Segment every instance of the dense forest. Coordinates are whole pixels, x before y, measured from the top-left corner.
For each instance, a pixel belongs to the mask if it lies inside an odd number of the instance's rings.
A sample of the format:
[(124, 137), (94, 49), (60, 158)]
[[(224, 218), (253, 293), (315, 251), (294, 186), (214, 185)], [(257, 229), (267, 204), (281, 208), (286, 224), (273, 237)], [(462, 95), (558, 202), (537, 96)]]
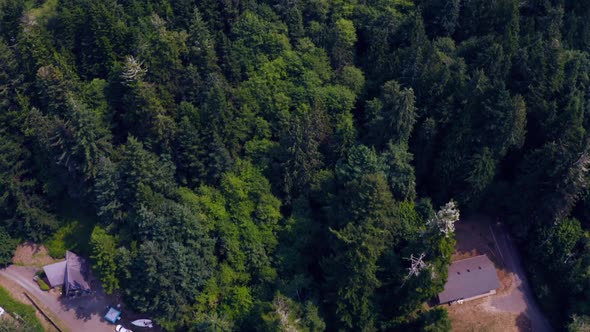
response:
[(454, 246), (453, 225), (459, 214), (484, 213), (506, 220), (520, 245), (537, 298), (556, 329), (582, 332), (590, 320), (590, 153), (590, 1), (569, 0), (0, 0), (0, 264), (7, 264), (18, 241), (55, 243), (74, 226), (89, 230), (87, 238), (65, 241), (89, 257), (106, 291), (121, 293), (128, 307), (151, 314), (165, 329), (192, 331), (448, 331), (451, 327), (445, 308), (426, 310), (423, 304), (442, 291)]

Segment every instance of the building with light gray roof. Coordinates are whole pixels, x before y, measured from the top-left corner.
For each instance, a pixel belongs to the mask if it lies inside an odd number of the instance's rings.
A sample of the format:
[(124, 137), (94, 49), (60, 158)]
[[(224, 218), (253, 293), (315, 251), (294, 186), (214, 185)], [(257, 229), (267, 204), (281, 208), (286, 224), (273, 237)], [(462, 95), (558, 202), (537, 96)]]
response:
[(89, 268), (87, 263), (84, 259), (72, 252), (66, 250), (66, 260), (64, 261), (44, 266), (43, 269), (51, 287), (63, 286), (63, 293), (67, 296), (78, 295), (88, 293), (90, 292), (90, 287), (88, 282)]
[(500, 285), (494, 264), (486, 255), (481, 255), (453, 262), (449, 267), (448, 272), (448, 280), (444, 287), (444, 291), (439, 294), (439, 304), (467, 301), (490, 295), (495, 294)]

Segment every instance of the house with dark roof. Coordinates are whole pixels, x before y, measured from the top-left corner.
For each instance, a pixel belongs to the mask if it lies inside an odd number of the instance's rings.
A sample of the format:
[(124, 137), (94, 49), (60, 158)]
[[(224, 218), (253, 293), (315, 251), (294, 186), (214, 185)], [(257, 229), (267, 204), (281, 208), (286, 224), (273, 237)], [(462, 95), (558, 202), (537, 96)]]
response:
[(66, 257), (65, 261), (60, 262), (44, 266), (43, 269), (51, 287), (63, 286), (63, 293), (67, 296), (71, 296), (90, 293), (90, 287), (88, 281), (89, 271), (89, 267), (86, 261), (81, 257), (70, 251), (66, 251)]
[(500, 285), (494, 264), (486, 255), (481, 255), (453, 262), (449, 267), (448, 272), (448, 280), (444, 287), (444, 291), (439, 294), (439, 303), (441, 304), (467, 301), (495, 294)]

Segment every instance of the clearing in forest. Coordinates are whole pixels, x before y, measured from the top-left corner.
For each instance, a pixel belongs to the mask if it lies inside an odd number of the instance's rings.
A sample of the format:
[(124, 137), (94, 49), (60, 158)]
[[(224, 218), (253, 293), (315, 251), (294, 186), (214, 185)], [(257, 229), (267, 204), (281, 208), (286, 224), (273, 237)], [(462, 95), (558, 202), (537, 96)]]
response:
[(516, 249), (509, 236), (502, 225), (485, 216), (472, 216), (463, 219), (456, 223), (455, 235), (457, 240), (457, 244), (452, 259), (454, 261), (483, 254), (487, 254), (496, 266), (500, 285), (496, 295), (460, 304), (447, 307), (453, 326), (453, 331), (500, 331), (504, 332), (513, 331), (552, 331), (537, 305), (529, 286)]

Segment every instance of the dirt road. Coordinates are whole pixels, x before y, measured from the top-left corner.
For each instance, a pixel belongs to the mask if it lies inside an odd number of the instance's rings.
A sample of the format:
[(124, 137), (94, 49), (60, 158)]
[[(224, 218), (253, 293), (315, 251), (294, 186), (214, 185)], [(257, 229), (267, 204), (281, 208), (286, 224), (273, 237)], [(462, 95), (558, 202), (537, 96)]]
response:
[[(100, 295), (92, 297), (85, 297), (74, 299), (67, 299), (59, 298), (54, 294), (40, 290), (38, 286), (33, 280), (35, 269), (12, 265), (5, 269), (0, 270), (0, 276), (4, 277), (20, 287), (34, 297), (39, 304), (51, 312), (52, 316), (59, 320), (58, 324), (66, 328), (70, 331), (107, 332), (114, 332), (114, 326), (101, 319), (106, 307), (104, 296)], [(2, 283), (2, 279), (0, 279), (0, 284)]]
[(528, 281), (521, 260), (519, 253), (514, 243), (502, 224), (494, 223), (490, 226), (490, 230), (497, 244), (497, 248), (506, 268), (514, 274), (515, 288), (507, 294), (492, 298), (490, 303), (492, 307), (502, 311), (517, 313), (524, 313), (530, 320), (532, 324), (532, 331), (537, 332), (544, 332), (553, 331), (549, 323), (539, 308)]

